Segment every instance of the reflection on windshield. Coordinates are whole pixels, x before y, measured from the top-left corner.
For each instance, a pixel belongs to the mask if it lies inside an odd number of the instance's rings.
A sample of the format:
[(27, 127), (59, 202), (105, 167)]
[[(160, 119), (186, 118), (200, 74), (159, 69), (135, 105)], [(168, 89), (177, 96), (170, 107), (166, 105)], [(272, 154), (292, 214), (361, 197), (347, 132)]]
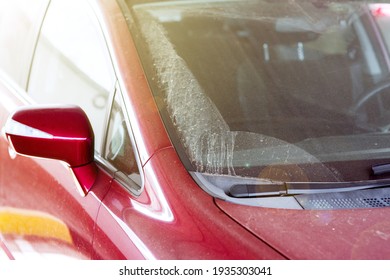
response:
[(386, 4), (382, 3), (380, 4), (371, 4), (370, 7), (372, 13), (378, 25), (387, 47), (388, 51), (390, 51), (390, 32), (387, 31), (390, 29), (390, 4)]
[(368, 5), (355, 2), (338, 3), (311, 1), (293, 1), (279, 2), (264, 1), (219, 1), (207, 3), (200, 1), (137, 5), (133, 10), (145, 41), (152, 61), (151, 81), (157, 84), (154, 94), (164, 98), (171, 120), (193, 166), (194, 171), (212, 174), (238, 175), (285, 181), (344, 181), (348, 176), (340, 165), (332, 166), (334, 162), (358, 162), (362, 160), (384, 160), (390, 156), (387, 137), (390, 123), (390, 97), (385, 94), (389, 88), (389, 53), (383, 49), (383, 37), (374, 32), (378, 28)]

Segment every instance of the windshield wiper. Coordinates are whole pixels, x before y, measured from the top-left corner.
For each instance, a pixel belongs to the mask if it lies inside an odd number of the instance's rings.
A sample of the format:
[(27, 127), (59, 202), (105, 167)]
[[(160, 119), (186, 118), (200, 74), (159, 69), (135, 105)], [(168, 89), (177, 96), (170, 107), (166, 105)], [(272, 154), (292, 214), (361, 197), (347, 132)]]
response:
[(374, 165), (372, 166), (372, 170), (373, 174), (377, 176), (380, 175), (387, 174), (385, 173), (390, 173), (390, 163), (386, 164), (382, 164)]
[(232, 186), (229, 191), (230, 195), (234, 197), (241, 198), (245, 198), (261, 196), (287, 195), (286, 184), (282, 183), (269, 183), (265, 184), (237, 184)]
[(347, 182), (296, 182), (255, 184), (237, 184), (232, 186), (229, 191), (230, 195), (237, 198), (264, 197), (265, 196), (280, 196), (306, 194), (327, 193), (343, 192), (360, 190), (378, 188), (390, 186), (390, 179), (388, 180), (375, 180), (369, 181)]

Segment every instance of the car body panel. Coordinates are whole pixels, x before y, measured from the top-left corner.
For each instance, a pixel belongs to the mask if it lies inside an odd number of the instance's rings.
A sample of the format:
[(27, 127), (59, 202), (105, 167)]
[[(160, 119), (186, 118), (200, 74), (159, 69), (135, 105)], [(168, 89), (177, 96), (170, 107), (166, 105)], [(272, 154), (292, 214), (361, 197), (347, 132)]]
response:
[(66, 224), (54, 217), (44, 212), (13, 208), (0, 208), (0, 221), (1, 219), (0, 229), (1, 237), (0, 246), (6, 254), (8, 259), (44, 258), (54, 258), (63, 259), (67, 258), (74, 259), (87, 259), (88, 255), (81, 254), (75, 247), (74, 241)]
[[(99, 235), (104, 234), (109, 237), (103, 247), (113, 246), (113, 257), (134, 258), (132, 245), (138, 248), (136, 258), (140, 252), (143, 258), (155, 259), (281, 259), (285, 258), (240, 226), (215, 207), (214, 199), (198, 187), (182, 165), (173, 148), (167, 148), (156, 153), (145, 166), (145, 186), (144, 191), (140, 197), (129, 198), (125, 189), (118, 183), (114, 181), (112, 187), (103, 202), (97, 222), (97, 239), (101, 239)], [(128, 244), (114, 244), (111, 240), (124, 240)], [(129, 238), (134, 243), (129, 245)]]
[(371, 209), (309, 210), (293, 210), (264, 208), (254, 209), (217, 200), (217, 205), (231, 217), (276, 249), (282, 251), (290, 259), (390, 259), (389, 241), (390, 235), (389, 208)]

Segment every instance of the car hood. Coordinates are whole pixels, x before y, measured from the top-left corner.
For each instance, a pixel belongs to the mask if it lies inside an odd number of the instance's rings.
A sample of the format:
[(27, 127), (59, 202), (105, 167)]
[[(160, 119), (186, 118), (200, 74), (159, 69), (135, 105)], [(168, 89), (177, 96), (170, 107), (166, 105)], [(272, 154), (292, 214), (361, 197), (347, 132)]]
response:
[(390, 207), (385, 208), (339, 210), (298, 210), (276, 209), (244, 206), (218, 200), (215, 202), (220, 209), (250, 231), (289, 259), (390, 259)]

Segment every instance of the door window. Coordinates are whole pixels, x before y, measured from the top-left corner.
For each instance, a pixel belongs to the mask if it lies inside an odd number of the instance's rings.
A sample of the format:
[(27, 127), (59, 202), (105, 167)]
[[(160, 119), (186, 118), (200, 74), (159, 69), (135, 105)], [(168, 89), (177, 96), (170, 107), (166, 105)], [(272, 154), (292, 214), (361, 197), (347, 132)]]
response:
[(104, 152), (104, 158), (118, 170), (116, 177), (127, 186), (130, 184), (132, 190), (140, 190), (140, 186), (142, 185), (140, 174), (137, 162), (137, 158), (134, 151), (127, 124), (124, 111), (124, 106), (119, 93), (116, 93), (110, 114), (105, 147)]
[(0, 68), (4, 71), (18, 84), (24, 88), (26, 85), (28, 70), (35, 43), (38, 33), (41, 20), (48, 4), (48, 0), (0, 0)]
[(43, 24), (32, 66), (28, 88), (28, 92), (38, 103), (51, 103), (74, 104), (80, 106), (87, 113), (95, 133), (95, 148), (100, 151), (105, 124), (106, 106), (110, 93), (114, 89), (115, 77), (107, 47), (96, 18), (86, 1), (68, 0), (69, 1), (52, 0), (46, 17)]

